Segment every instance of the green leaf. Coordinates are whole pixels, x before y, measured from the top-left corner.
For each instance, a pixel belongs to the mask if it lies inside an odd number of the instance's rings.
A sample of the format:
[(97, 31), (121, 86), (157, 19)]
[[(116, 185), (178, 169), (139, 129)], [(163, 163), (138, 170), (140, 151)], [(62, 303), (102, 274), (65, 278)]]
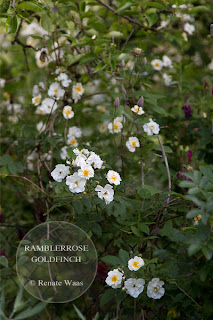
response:
[(201, 249), (201, 245), (198, 241), (197, 243), (194, 243), (189, 246), (188, 251), (189, 256), (191, 256), (196, 253)]
[(190, 9), (190, 13), (196, 13), (205, 12), (209, 11), (209, 8), (207, 6), (199, 5), (201, 6), (196, 6)]
[(105, 256), (102, 258), (100, 259), (107, 264), (112, 265), (121, 265), (121, 261), (118, 257), (111, 255), (107, 255), (109, 256)]
[(3, 2), (0, 6), (0, 14), (8, 13), (7, 12), (8, 10), (10, 5), (10, 1), (5, 1), (7, 2)]
[(26, 304), (27, 303), (25, 300), (25, 303), (22, 299), (23, 295), (23, 286), (20, 286), (18, 293), (15, 300), (13, 308), (13, 312), (16, 313), (22, 309)]
[(139, 237), (141, 237), (141, 233), (139, 231), (135, 226), (131, 226), (131, 229), (134, 234)]
[(149, 235), (149, 227), (144, 223), (139, 223), (139, 227), (138, 225), (140, 231), (141, 231)]
[(45, 30), (49, 32), (53, 32), (55, 30), (55, 26), (53, 25), (52, 20), (48, 14), (46, 14), (42, 16), (41, 19), (41, 25), (43, 28)]
[(4, 266), (4, 267), (8, 267), (8, 261), (6, 257), (4, 256), (0, 256), (0, 264)]
[(76, 213), (77, 214), (81, 214), (83, 211), (83, 206), (81, 202), (79, 201), (72, 201), (72, 205)]
[[(166, 153), (173, 153), (173, 151), (169, 146), (165, 146), (164, 144), (164, 149)], [(160, 145), (156, 144), (154, 147), (155, 150), (160, 151), (161, 151), (161, 149)]]
[(18, 9), (24, 10), (37, 11), (42, 11), (42, 6), (39, 4), (35, 2), (29, 1), (24, 1), (20, 3), (19, 2)]
[(211, 259), (213, 254), (212, 250), (205, 246), (206, 247), (202, 247), (202, 251), (206, 259), (209, 260)]
[(199, 215), (202, 215), (203, 213), (203, 211), (199, 209), (192, 209), (194, 210), (190, 210), (187, 214), (186, 217), (189, 218), (193, 218)]
[(47, 303), (41, 302), (42, 303), (38, 303), (35, 307), (31, 308), (29, 308), (26, 310), (22, 312), (14, 318), (12, 319), (17, 320), (30, 319), (30, 318), (39, 313), (46, 307)]
[(85, 55), (80, 58), (80, 65), (90, 63), (98, 58), (95, 54), (91, 53), (89, 53)]
[(103, 293), (103, 294), (100, 299), (100, 307), (102, 307), (110, 301), (114, 296), (114, 289), (109, 289), (107, 290)]
[(15, 33), (17, 29), (17, 17), (15, 16), (11, 16), (7, 18), (6, 23), (6, 32), (9, 33)]
[(120, 249), (119, 252), (119, 257), (123, 264), (126, 264), (128, 262), (129, 258), (129, 253), (126, 251), (122, 249)]
[(86, 320), (86, 319), (78, 308), (73, 304), (73, 306), (77, 314), (81, 320)]
[(81, 58), (83, 55), (84, 54), (80, 54), (73, 56), (69, 54), (69, 55), (66, 56), (67, 60), (67, 63), (70, 65), (77, 63)]
[(95, 73), (102, 70), (106, 68), (107, 64), (106, 65), (103, 61), (95, 67), (94, 72)]
[(183, 182), (182, 180), (179, 184), (180, 187), (185, 188), (190, 188), (195, 186), (194, 182), (185, 180)]
[(118, 7), (116, 11), (116, 12), (120, 12), (128, 8), (133, 5), (133, 3), (129, 1), (126, 1), (126, 0), (122, 2)]

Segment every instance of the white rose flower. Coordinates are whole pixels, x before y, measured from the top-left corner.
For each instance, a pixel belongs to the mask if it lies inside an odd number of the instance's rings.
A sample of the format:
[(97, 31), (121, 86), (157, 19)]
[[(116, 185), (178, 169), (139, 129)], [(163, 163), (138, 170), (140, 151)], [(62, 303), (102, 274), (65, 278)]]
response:
[[(73, 151), (75, 155), (79, 155), (84, 156), (82, 155), (87, 156), (89, 156), (90, 155), (90, 151), (89, 150), (84, 148), (85, 149), (80, 150), (77, 148), (76, 147)], [(86, 157), (85, 158), (86, 160)]]
[(135, 256), (135, 257), (129, 260), (128, 263), (128, 267), (130, 271), (137, 271), (145, 264), (143, 259), (141, 257)]
[(124, 282), (124, 286), (126, 289), (127, 294), (128, 294), (133, 297), (136, 298), (143, 292), (145, 283), (145, 280), (141, 278), (138, 279), (134, 278), (130, 278)]
[(188, 42), (188, 37), (186, 32), (184, 32), (183, 31), (182, 36), (185, 42)]
[(165, 289), (162, 287), (164, 284), (164, 282), (159, 280), (159, 278), (154, 278), (148, 283), (147, 290), (147, 296), (150, 298), (156, 299), (160, 299), (164, 294), (165, 293)]
[(104, 122), (100, 125), (98, 127), (99, 132), (102, 133), (106, 132), (108, 127), (109, 122), (107, 121)]
[(135, 105), (135, 106), (131, 108), (131, 110), (139, 115), (141, 115), (145, 113), (142, 107), (140, 107), (137, 105)]
[(151, 64), (154, 70), (160, 71), (163, 67), (163, 61), (159, 59), (155, 59), (151, 61)]
[(166, 86), (170, 86), (177, 83), (177, 81), (171, 81), (173, 80), (172, 76), (165, 73), (163, 75), (164, 83)]
[(187, 23), (184, 25), (184, 31), (188, 33), (190, 35), (192, 35), (195, 31), (195, 26), (191, 24)]
[(109, 183), (116, 185), (120, 185), (121, 181), (121, 177), (120, 177), (119, 173), (115, 172), (117, 171), (109, 170), (106, 177)]
[(103, 187), (99, 185), (96, 186), (95, 191), (96, 191), (98, 192), (98, 196), (100, 199), (104, 199), (106, 204), (109, 204), (112, 200), (113, 202), (114, 196), (114, 191), (112, 186), (108, 184), (107, 184)]
[(12, 116), (12, 115), (8, 117), (8, 120), (12, 123), (14, 124), (18, 122), (19, 118), (18, 120), (18, 117), (15, 115)]
[(102, 112), (105, 113), (106, 111), (106, 107), (102, 105), (100, 105), (96, 107), (97, 110)]
[(41, 100), (41, 95), (37, 95), (39, 96), (34, 96), (32, 99), (32, 104), (35, 104), (33, 105), (38, 106), (40, 104)]
[(208, 63), (208, 68), (211, 70), (213, 70), (213, 58), (210, 63), (209, 65)]
[(30, 36), (29, 35), (26, 41), (26, 44), (30, 46), (35, 48), (38, 44), (39, 43), (38, 39), (36, 39)]
[(41, 122), (37, 123), (36, 127), (37, 129), (40, 133), (44, 131), (45, 129), (45, 123), (44, 125), (43, 121), (39, 121)]
[(121, 130), (123, 127), (123, 125), (120, 119), (120, 116), (119, 119), (117, 118), (113, 120), (114, 121), (108, 124), (108, 128), (110, 132), (110, 133), (114, 134), (112, 133), (117, 133), (121, 132)]
[(40, 107), (39, 106), (40, 111), (41, 111), (45, 114), (49, 114), (54, 112), (57, 108), (58, 107), (56, 101), (50, 98), (47, 98), (43, 100)]
[(80, 169), (78, 171), (78, 176), (86, 179), (90, 179), (90, 178), (94, 177), (94, 172), (93, 168), (89, 165), (85, 164), (82, 164)]
[(160, 131), (159, 124), (158, 124), (155, 122), (150, 118), (149, 120), (150, 122), (144, 125), (143, 126), (144, 131), (146, 132), (148, 136), (152, 136), (154, 134), (158, 134)]
[(79, 177), (78, 173), (76, 171), (73, 175), (69, 176), (66, 177), (66, 185), (70, 186), (69, 187), (69, 190), (73, 193), (80, 193), (84, 191), (85, 191), (86, 179)]
[(42, 50), (36, 51), (35, 56), (37, 66), (40, 68), (46, 67), (51, 61), (51, 59), (50, 59), (48, 50), (45, 48), (40, 49)]
[(101, 169), (102, 165), (103, 165), (103, 161), (101, 160), (100, 156), (99, 156), (93, 152), (91, 152), (90, 155), (86, 161), (86, 163), (92, 166), (93, 166), (94, 169)]
[(0, 88), (4, 88), (6, 81), (5, 79), (1, 78), (0, 79)]
[(86, 156), (82, 154), (83, 155), (78, 155), (75, 160), (73, 160), (72, 164), (74, 165), (72, 166), (79, 167), (80, 167), (84, 165), (87, 165), (86, 161), (84, 160), (86, 160)]
[(72, 107), (70, 106), (65, 106), (63, 109), (63, 115), (65, 119), (70, 119), (74, 117), (74, 112), (72, 111)]
[(58, 182), (62, 182), (62, 181), (69, 173), (70, 169), (69, 167), (64, 165), (65, 164), (57, 164), (55, 168), (51, 173), (52, 178), (56, 181)]
[(202, 215), (197, 215), (199, 216), (194, 217), (194, 226), (200, 225), (199, 224), (199, 222), (202, 217)]
[(73, 137), (80, 138), (82, 136), (82, 132), (81, 129), (75, 126), (71, 127), (70, 127), (68, 131), (68, 137), (71, 136), (75, 136)]
[(173, 68), (172, 61), (168, 56), (164, 55), (163, 58), (163, 66), (166, 67)]
[(67, 74), (66, 74), (62, 72), (62, 74), (61, 72), (57, 78), (58, 81), (60, 81), (63, 87), (68, 87), (72, 81), (69, 79), (68, 78)]
[(48, 95), (51, 97), (56, 98), (54, 99), (58, 100), (64, 96), (65, 92), (65, 90), (61, 88), (58, 82), (55, 82), (51, 84), (48, 91)]
[(108, 286), (110, 286), (115, 289), (120, 288), (121, 288), (123, 277), (124, 277), (122, 271), (121, 273), (118, 269), (114, 269), (114, 270), (108, 272), (108, 275), (105, 281)]
[(67, 144), (72, 146), (73, 147), (77, 147), (78, 145), (78, 143), (75, 137), (73, 136), (69, 136), (67, 140)]
[(129, 151), (131, 152), (135, 152), (136, 148), (136, 147), (140, 147), (140, 143), (137, 137), (129, 137), (129, 138), (126, 143), (126, 145)]
[(68, 146), (63, 146), (65, 147), (62, 147), (60, 155), (62, 160), (66, 160), (67, 157), (68, 159), (68, 155), (66, 149), (67, 151)]
[(72, 97), (75, 103), (80, 99), (84, 92), (84, 89), (81, 83), (77, 83), (77, 84), (73, 86), (72, 91)]
[(43, 29), (38, 23), (34, 22), (33, 22), (29, 24), (26, 24), (25, 22), (23, 29), (21, 31), (21, 35), (23, 36), (38, 35), (42, 37), (49, 34), (48, 33), (48, 32)]

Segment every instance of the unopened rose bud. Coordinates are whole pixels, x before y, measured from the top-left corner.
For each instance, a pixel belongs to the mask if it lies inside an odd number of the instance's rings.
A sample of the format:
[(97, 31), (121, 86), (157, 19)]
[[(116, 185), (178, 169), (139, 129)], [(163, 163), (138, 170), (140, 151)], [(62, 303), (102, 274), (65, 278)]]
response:
[(97, 37), (97, 35), (93, 35), (92, 38), (92, 40), (95, 40)]
[(120, 102), (118, 97), (117, 97), (114, 102), (114, 107), (117, 108), (119, 107)]
[(126, 291), (126, 288), (124, 287), (122, 287), (122, 291)]
[(147, 63), (147, 58), (145, 56), (142, 61), (142, 66), (145, 66)]
[(134, 48), (133, 52), (134, 52), (135, 55), (140, 56), (143, 52), (143, 50), (139, 48)]
[(144, 99), (145, 98), (141, 97), (140, 98), (137, 103), (137, 104), (139, 107), (143, 107), (144, 103)]

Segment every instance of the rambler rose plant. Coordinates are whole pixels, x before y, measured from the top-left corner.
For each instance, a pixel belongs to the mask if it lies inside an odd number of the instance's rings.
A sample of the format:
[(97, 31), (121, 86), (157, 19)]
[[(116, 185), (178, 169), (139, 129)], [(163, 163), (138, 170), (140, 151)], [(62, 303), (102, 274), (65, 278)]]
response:
[[(2, 185), (2, 198), (0, 217), (1, 224), (0, 234), (3, 245), (0, 251), (1, 281), (0, 318), (5, 319), (32, 319), (36, 316), (40, 319), (77, 319), (140, 319), (171, 319), (210, 320), (213, 316), (211, 297), (212, 293), (213, 217), (213, 106), (213, 39), (210, 32), (212, 21), (213, 3), (203, 0), (191, 1), (173, 0), (139, 1), (113, 0), (51, 1), (47, 0), (21, 1), (0, 0), (0, 59), (1, 141), (0, 174)], [(24, 293), (22, 287), (17, 291), (13, 248), (17, 246), (23, 234), (13, 235), (12, 240), (8, 238), (10, 225), (31, 226), (50, 220), (62, 220), (75, 224), (87, 232), (96, 246), (99, 260), (96, 278), (90, 289), (73, 303), (55, 306), (40, 302), (35, 306), (35, 299)]]

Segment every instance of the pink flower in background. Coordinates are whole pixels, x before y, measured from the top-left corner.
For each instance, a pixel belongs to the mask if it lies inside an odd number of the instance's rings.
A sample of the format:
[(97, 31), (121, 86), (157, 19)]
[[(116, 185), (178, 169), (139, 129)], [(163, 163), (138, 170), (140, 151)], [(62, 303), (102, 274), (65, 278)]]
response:
[(192, 151), (190, 149), (187, 153), (188, 161), (191, 162), (192, 155)]
[(185, 121), (184, 124), (187, 128), (189, 126), (189, 122)]

